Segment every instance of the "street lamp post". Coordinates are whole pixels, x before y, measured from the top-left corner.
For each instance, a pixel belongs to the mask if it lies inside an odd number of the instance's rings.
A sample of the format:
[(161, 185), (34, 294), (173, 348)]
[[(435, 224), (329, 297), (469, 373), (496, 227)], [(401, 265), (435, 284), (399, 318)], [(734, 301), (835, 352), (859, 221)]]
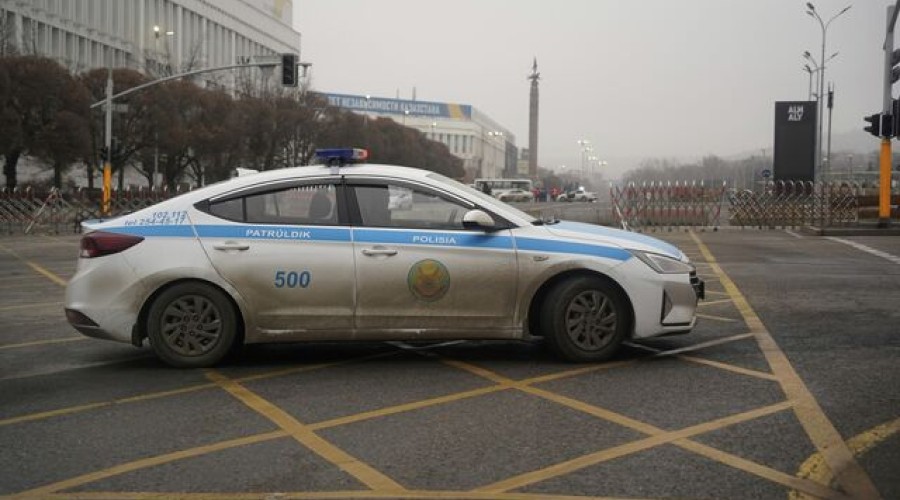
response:
[(825, 58), (827, 29), (831, 22), (849, 10), (852, 5), (849, 5), (833, 16), (826, 22), (820, 17), (814, 6), (810, 1), (806, 3), (807, 10), (806, 13), (818, 21), (820, 25), (822, 33), (821, 56), (821, 65), (819, 69), (820, 73), (818, 81), (819, 85), (818, 93), (817, 118), (818, 137), (817, 140), (817, 155), (816, 170), (818, 174), (817, 181), (821, 175), (822, 165), (822, 140), (823, 118), (824, 111), (823, 106), (824, 83), (825, 77)]
[[(150, 184), (152, 187), (160, 183), (158, 179), (159, 175), (159, 145), (158, 130), (155, 130), (154, 168)], [(160, 52), (159, 45), (161, 29), (159, 25), (154, 25), (153, 29), (155, 40), (155, 58), (157, 66), (156, 73), (159, 74), (162, 67), (160, 60)], [(174, 31), (169, 30), (165, 31), (165, 36), (174, 36)]]
[(813, 90), (813, 76), (814, 70), (808, 65), (810, 64), (805, 64), (803, 70), (809, 73), (808, 99), (808, 100), (812, 100)]

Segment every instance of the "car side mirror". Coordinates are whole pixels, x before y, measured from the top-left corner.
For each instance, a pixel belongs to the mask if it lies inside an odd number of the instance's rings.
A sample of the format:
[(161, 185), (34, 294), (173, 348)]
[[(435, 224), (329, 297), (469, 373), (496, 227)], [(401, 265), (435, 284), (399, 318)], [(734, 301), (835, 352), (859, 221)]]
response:
[(487, 231), (493, 230), (496, 227), (496, 223), (490, 215), (483, 211), (478, 209), (474, 209), (465, 213), (463, 219), (463, 226), (468, 229), (478, 228)]

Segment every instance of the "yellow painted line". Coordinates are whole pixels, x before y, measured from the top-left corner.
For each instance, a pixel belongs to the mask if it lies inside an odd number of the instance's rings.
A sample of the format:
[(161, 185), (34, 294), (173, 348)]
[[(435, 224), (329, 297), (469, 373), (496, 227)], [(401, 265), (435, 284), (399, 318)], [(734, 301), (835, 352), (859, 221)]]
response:
[[(18, 498), (37, 497), (80, 486), (118, 475), (183, 459), (190, 458), (210, 453), (284, 437), (288, 437), (285, 431), (274, 431), (267, 433), (244, 437), (166, 454), (137, 460), (50, 484), (22, 492), (12, 498)], [(71, 498), (71, 494), (66, 493), (62, 496)]]
[[(521, 493), (514, 492), (498, 493), (473, 492), (469, 491), (419, 490), (407, 490), (400, 492), (391, 492), (351, 490), (347, 491), (252, 493), (208, 493), (134, 492), (82, 492), (42, 495), (42, 499), (83, 500), (142, 500), (166, 498), (175, 498), (189, 500), (253, 500), (270, 499), (274, 500), (347, 499), (384, 499), (425, 500), (446, 499), (457, 500), (461, 499), (476, 500), (627, 500), (622, 497), (608, 497)], [(634, 500), (634, 496), (627, 498)]]
[[(888, 438), (900, 432), (900, 417), (854, 436), (847, 443), (856, 458), (861, 456)], [(799, 470), (797, 476), (801, 478), (806, 478), (824, 485), (830, 485), (834, 479), (831, 470), (825, 462), (822, 454), (817, 452), (804, 461)], [(789, 498), (793, 500), (806, 500), (812, 498), (800, 492), (795, 490), (790, 492)]]
[(0, 307), (0, 312), (3, 312), (17, 310), (42, 307), (61, 306), (65, 303), (58, 301), (56, 302), (51, 302), (33, 303), (13, 305), (8, 306)]
[(737, 322), (738, 320), (730, 318), (720, 316), (703, 314), (698, 313), (695, 315), (699, 318), (716, 321), (723, 322)]
[(730, 364), (693, 356), (679, 355), (678, 358), (690, 362), (709, 366), (757, 378), (773, 381), (778, 381), (777, 377), (772, 374), (742, 367)]
[(726, 303), (731, 303), (733, 299), (727, 298), (729, 299), (722, 299), (710, 301), (702, 301), (698, 303), (698, 306), (705, 306), (721, 304)]
[[(762, 372), (730, 364), (689, 355), (676, 355), (675, 358), (690, 362), (700, 364), (757, 378), (768, 380), (777, 381), (777, 377), (769, 373)], [(648, 346), (639, 344), (629, 344), (635, 347), (657, 353), (663, 352), (659, 349)]]
[(509, 387), (497, 385), (493, 385), (481, 388), (429, 399), (374, 410), (307, 425), (310, 431), (317, 431), (367, 420), (415, 410), (484, 395), (509, 389)]
[(4, 350), (52, 344), (63, 343), (85, 340), (89, 337), (81, 336), (75, 336), (59, 339), (51, 339), (38, 341), (34, 341), (22, 343), (0, 345), (0, 350)]
[(691, 236), (695, 241), (703, 254), (706, 261), (710, 263), (750, 329), (754, 334), (758, 344), (789, 401), (794, 402), (794, 412), (816, 448), (823, 456), (825, 461), (834, 472), (838, 484), (853, 497), (870, 499), (881, 498), (877, 489), (867, 474), (855, 460), (851, 451), (793, 367), (787, 357), (777, 344), (757, 314), (735, 284), (720, 267), (711, 252), (695, 233), (691, 232)]
[(176, 395), (183, 394), (216, 387), (215, 383), (206, 383), (182, 388), (145, 394), (118, 399), (75, 406), (9, 418), (0, 421), (0, 427), (13, 424), (44, 419), (63, 415), (67, 415), (117, 405), (149, 400)]
[(213, 370), (208, 370), (206, 374), (208, 378), (234, 397), (255, 411), (266, 417), (300, 443), (329, 462), (337, 466), (373, 490), (403, 491), (403, 487), (392, 479), (365, 463), (359, 460), (317, 435), (306, 425), (297, 420), (286, 412), (233, 380), (226, 377)]
[(690, 346), (660, 351), (653, 355), (655, 357), (661, 357), (670, 356), (686, 352), (690, 352), (704, 349), (706, 348), (729, 343), (746, 339), (753, 337), (753, 333), (746, 333), (744, 334), (738, 334), (695, 344)]
[(31, 261), (25, 261), (27, 265), (37, 272), (43, 275), (55, 283), (63, 287), (67, 286), (67, 280), (66, 280), (43, 267), (38, 264)]
[(804, 491), (816, 498), (842, 500), (851, 498), (845, 494), (811, 481), (798, 478), (777, 470), (762, 465), (747, 459), (726, 453), (703, 444), (687, 440), (674, 443), (685, 449), (735, 468), (746, 471), (773, 482), (798, 490)]
[(67, 285), (67, 281), (59, 276), (36, 263), (22, 257), (17, 253), (1, 244), (0, 245), (0, 249), (1, 249), (27, 265), (33, 270), (49, 279), (59, 285), (64, 287)]

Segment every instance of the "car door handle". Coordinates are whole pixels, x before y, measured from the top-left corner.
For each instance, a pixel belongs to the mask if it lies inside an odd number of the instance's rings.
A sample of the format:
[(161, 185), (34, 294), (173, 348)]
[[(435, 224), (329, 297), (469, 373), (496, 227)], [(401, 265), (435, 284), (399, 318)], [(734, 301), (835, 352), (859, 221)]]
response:
[(227, 242), (213, 246), (214, 249), (224, 251), (244, 251), (249, 249), (251, 247), (247, 244), (243, 244), (231, 241), (227, 241)]
[(377, 247), (370, 249), (363, 249), (362, 252), (364, 255), (371, 256), (392, 256), (397, 254), (398, 250), (394, 249), (382, 248)]

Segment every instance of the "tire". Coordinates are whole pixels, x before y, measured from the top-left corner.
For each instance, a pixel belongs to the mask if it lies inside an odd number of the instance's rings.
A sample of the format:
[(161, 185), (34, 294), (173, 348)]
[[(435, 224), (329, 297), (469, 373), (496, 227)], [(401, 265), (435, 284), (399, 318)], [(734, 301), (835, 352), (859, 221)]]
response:
[(151, 346), (160, 359), (171, 366), (179, 368), (192, 368), (209, 367), (215, 365), (231, 352), (235, 351), (238, 337), (238, 316), (229, 298), (221, 291), (209, 285), (195, 282), (177, 284), (166, 290), (153, 301), (148, 312), (146, 327)]
[(596, 277), (582, 276), (569, 279), (558, 284), (549, 292), (541, 307), (540, 327), (548, 345), (558, 356), (573, 362), (596, 362), (606, 360), (613, 356), (627, 337), (629, 328), (629, 311), (627, 300), (619, 290), (607, 281)]

